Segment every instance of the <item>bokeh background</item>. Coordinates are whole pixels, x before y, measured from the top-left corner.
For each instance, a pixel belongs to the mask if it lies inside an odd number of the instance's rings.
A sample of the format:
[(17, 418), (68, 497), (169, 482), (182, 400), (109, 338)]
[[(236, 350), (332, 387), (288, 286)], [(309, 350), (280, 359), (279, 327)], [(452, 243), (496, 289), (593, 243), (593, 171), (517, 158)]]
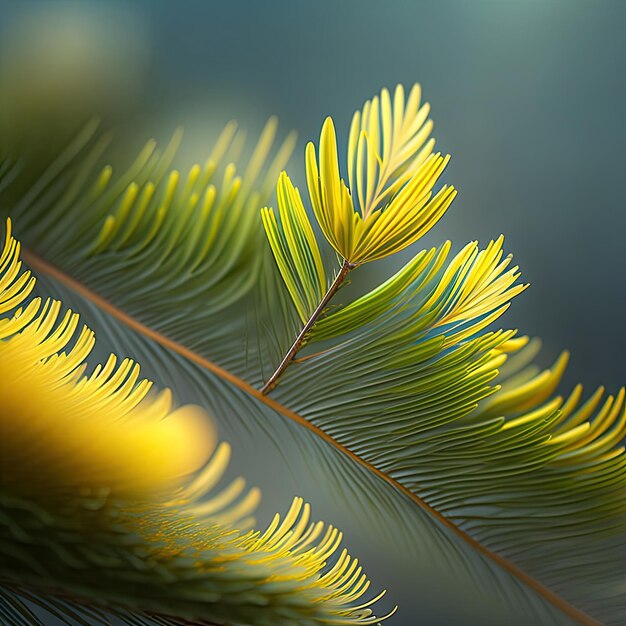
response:
[[(603, 383), (612, 391), (626, 382), (625, 267), (626, 203), (621, 185), (624, 175), (626, 143), (626, 36), (626, 2), (622, 0), (405, 0), (229, 1), (85, 0), (78, 2), (0, 0), (0, 129), (2, 140), (37, 154), (43, 160), (52, 155), (85, 120), (98, 113), (115, 133), (114, 159), (129, 159), (150, 136), (165, 141), (178, 125), (186, 127), (186, 139), (178, 161), (182, 167), (205, 157), (223, 123), (234, 117), (254, 135), (270, 115), (277, 114), (284, 130), (296, 128), (301, 139), (289, 168), (293, 178), (302, 182), (304, 142), (317, 138), (323, 118), (330, 113), (345, 136), (353, 110), (382, 87), (421, 82), (426, 99), (432, 104), (438, 149), (454, 156), (445, 176), (461, 193), (446, 216), (422, 243), (429, 246), (451, 238), (456, 249), (475, 238), (484, 243), (502, 233), (531, 288), (518, 298), (506, 316), (508, 325), (544, 339), (543, 363), (549, 364), (564, 347), (573, 351), (566, 385), (582, 381), (588, 391)], [(391, 273), (404, 260), (401, 255), (367, 269), (371, 285)], [(381, 584), (394, 573), (389, 561), (378, 572)]]
[[(323, 118), (329, 113), (346, 132), (352, 111), (382, 87), (419, 81), (432, 106), (439, 149), (454, 155), (445, 179), (459, 188), (459, 198), (425, 243), (451, 238), (457, 248), (473, 239), (485, 241), (502, 233), (532, 288), (519, 298), (508, 314), (508, 323), (544, 340), (546, 364), (564, 347), (573, 351), (567, 382), (582, 381), (589, 388), (603, 383), (612, 389), (624, 383), (626, 347), (624, 269), (626, 265), (626, 209), (622, 187), (626, 133), (626, 83), (624, 79), (626, 4), (623, 0), (410, 0), (224, 1), (170, 2), (154, 0), (46, 2), (0, 0), (0, 117), (4, 135), (50, 150), (94, 112), (115, 129), (117, 150), (134, 152), (151, 135), (164, 140), (180, 123), (188, 130), (182, 161), (205, 156), (219, 127), (233, 116), (254, 133), (271, 114), (277, 114), (284, 128), (297, 128), (301, 142), (289, 168), (295, 179), (302, 177), (302, 150), (307, 139), (316, 138)], [(373, 270), (384, 276), (403, 259), (396, 259)]]

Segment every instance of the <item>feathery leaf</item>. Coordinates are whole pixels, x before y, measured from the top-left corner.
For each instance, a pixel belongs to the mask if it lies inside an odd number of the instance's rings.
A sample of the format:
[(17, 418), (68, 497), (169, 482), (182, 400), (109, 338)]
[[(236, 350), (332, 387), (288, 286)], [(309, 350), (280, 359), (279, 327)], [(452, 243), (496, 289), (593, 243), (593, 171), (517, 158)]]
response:
[[(183, 256), (156, 272), (151, 267), (168, 251), (176, 251), (171, 233), (195, 232), (199, 215), (176, 208), (168, 226), (160, 226), (143, 251), (145, 262), (133, 263), (115, 247), (120, 228), (103, 250), (93, 251), (110, 210), (99, 212), (79, 194), (63, 205), (58, 191), (80, 189), (81, 169), (67, 168), (68, 156), (17, 206), (18, 227), (38, 255), (27, 256), (33, 268), (48, 276), (45, 285), (88, 316), (109, 349), (139, 356), (161, 382), (175, 386), (178, 397), (200, 404), (213, 414), (227, 438), (256, 459), (255, 477), (272, 503), (294, 489), (323, 503), (352, 528), (370, 559), (391, 559), (398, 576), (389, 583), (409, 591), (408, 606), (437, 610), (443, 621), (470, 623), (620, 624), (626, 597), (623, 574), (623, 393), (601, 403), (597, 393), (578, 409), (580, 390), (565, 401), (553, 395), (565, 364), (564, 358), (545, 374), (523, 367), (526, 340), (511, 331), (490, 328), (523, 287), (497, 239), (482, 250), (472, 243), (449, 261), (450, 244), (419, 254), (394, 276), (359, 299), (344, 303), (337, 278), (328, 287), (316, 255), (318, 246), (300, 200), (285, 176), (280, 178), (278, 214), (258, 212), (265, 199), (241, 209), (257, 227), (247, 249), (222, 220), (200, 235), (225, 244), (202, 283), (189, 278)], [(444, 161), (431, 153), (430, 126), (414, 89), (405, 104), (402, 89), (382, 96), (359, 113), (349, 135), (347, 187), (341, 179), (333, 126), (326, 122), (318, 156), (308, 148), (309, 190), (315, 215), (327, 240), (348, 262), (348, 269), (405, 247), (428, 229), (451, 198), (451, 190), (430, 197)], [(259, 389), (268, 369), (280, 361), (267, 346), (271, 343), (295, 347), (274, 387)], [(120, 188), (147, 183), (140, 166)], [(240, 292), (229, 268), (236, 268), (239, 279), (258, 277)], [(227, 307), (221, 305), (233, 288), (238, 293)], [(413, 624), (411, 610), (398, 623)], [(3, 200), (3, 214), (15, 209)], [(264, 263), (270, 251), (278, 262)], [(270, 239), (262, 238), (262, 218)]]
[(322, 128), (318, 157), (313, 143), (307, 144), (306, 155), (307, 182), (312, 205), (323, 234), (342, 258), (354, 265), (382, 258), (399, 251), (416, 241), (432, 227), (445, 212), (456, 195), (454, 188), (445, 186), (432, 198), (432, 190), (450, 158), (430, 154), (434, 143), (430, 141), (423, 145), (431, 129), (430, 122), (423, 125), (429, 109), (427, 104), (419, 110), (420, 88), (416, 85), (412, 90), (405, 109), (402, 86), (396, 89), (393, 108), (387, 89), (381, 92), (380, 106), (378, 96), (366, 103), (362, 111), (354, 114), (348, 142), (348, 188), (341, 177), (334, 125), (331, 118), (327, 118)]
[[(283, 519), (277, 514), (265, 532), (245, 530), (260, 498), (258, 489), (246, 490), (242, 478), (214, 493), (230, 459), (230, 446), (224, 442), (217, 447), (205, 417), (193, 406), (172, 411), (169, 391), (153, 397), (146, 396), (150, 383), (139, 380), (139, 368), (126, 360), (116, 370), (114, 356), (85, 376), (85, 359), (93, 347), (93, 333), (86, 327), (75, 337), (79, 317), (69, 311), (59, 322), (60, 302), (32, 300), (21, 308), (34, 284), (29, 271), (21, 272), (18, 247), (8, 221), (5, 245), (0, 256), (0, 377), (0, 422), (3, 438), (0, 538), (0, 582), (18, 589), (52, 590), (52, 595), (69, 596), (79, 605), (156, 612), (191, 619), (268, 624), (378, 624), (369, 606), (379, 598), (357, 604), (370, 585), (359, 564), (344, 550), (334, 558), (343, 537), (337, 529), (319, 522), (310, 524), (310, 507), (297, 497)], [(186, 484), (180, 480), (203, 464), (209, 454), (213, 455), (198, 475)], [(12, 599), (12, 611), (30, 619), (18, 599)], [(37, 558), (25, 558), (36, 546)]]
[(301, 320), (305, 323), (325, 294), (326, 280), (324, 267), (313, 229), (306, 214), (299, 192), (292, 184), (284, 171), (279, 178), (277, 186), (277, 196), (279, 215), (278, 221), (272, 209), (264, 208), (261, 212), (264, 228), (278, 266)]

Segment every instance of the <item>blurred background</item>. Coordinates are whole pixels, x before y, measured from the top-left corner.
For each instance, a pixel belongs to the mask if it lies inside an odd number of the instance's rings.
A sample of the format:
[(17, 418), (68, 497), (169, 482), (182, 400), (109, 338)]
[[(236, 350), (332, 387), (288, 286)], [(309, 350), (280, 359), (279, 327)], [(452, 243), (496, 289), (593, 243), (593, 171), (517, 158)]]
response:
[[(615, 388), (625, 381), (626, 329), (623, 322), (626, 299), (624, 285), (626, 213), (621, 183), (626, 137), (626, 81), (622, 78), (626, 51), (626, 3), (621, 0), (458, 0), (377, 2), (373, 0), (297, 2), (287, 0), (211, 2), (118, 1), (42, 2), (0, 0), (0, 126), (4, 139), (34, 147), (43, 157), (53, 153), (89, 116), (98, 113), (115, 132), (115, 148), (120, 158), (133, 154), (152, 135), (165, 141), (178, 124), (187, 128), (182, 164), (205, 157), (219, 128), (231, 117), (255, 134), (269, 115), (277, 114), (284, 130), (297, 128), (301, 141), (289, 167), (294, 178), (302, 180), (304, 142), (317, 136), (324, 117), (330, 113), (346, 135), (352, 111), (384, 86), (421, 82), (425, 98), (431, 102), (438, 148), (454, 156), (445, 178), (461, 191), (451, 210), (424, 242), (426, 246), (450, 238), (457, 249), (474, 238), (484, 242), (503, 233), (531, 288), (516, 301), (507, 315), (508, 324), (543, 339), (546, 365), (563, 347), (573, 351), (567, 381)], [(404, 259), (395, 258), (370, 270), (382, 278)]]
[[(302, 185), (305, 141), (317, 139), (324, 116), (332, 115), (345, 140), (352, 112), (384, 86), (421, 82), (425, 99), (431, 103), (438, 149), (454, 156), (444, 178), (461, 192), (448, 213), (419, 246), (432, 246), (450, 238), (456, 250), (475, 238), (483, 244), (502, 233), (531, 288), (515, 300), (502, 323), (544, 339), (543, 363), (548, 365), (564, 347), (573, 351), (565, 386), (581, 381), (588, 391), (603, 383), (612, 391), (626, 382), (625, 280), (626, 205), (619, 183), (623, 176), (626, 141), (626, 84), (624, 80), (626, 4), (623, 0), (452, 0), (337, 1), (251, 0), (165, 2), (156, 0), (0, 1), (0, 136), (3, 144), (29, 152), (43, 163), (55, 155), (86, 120), (97, 114), (115, 134), (111, 160), (127, 163), (150, 136), (164, 144), (178, 125), (185, 126), (186, 138), (176, 164), (183, 168), (206, 157), (220, 128), (233, 117), (255, 137), (269, 116), (278, 114), (283, 132), (296, 128), (300, 142), (289, 166), (291, 176)], [(403, 576), (391, 555), (377, 565), (374, 588), (389, 584), (393, 601), (410, 603), (414, 593), (408, 582), (397, 594), (390, 581)], [(361, 275), (360, 289), (376, 284), (407, 260), (409, 252), (369, 266)], [(315, 508), (323, 518), (342, 523), (341, 514), (320, 497)], [(370, 546), (370, 563), (380, 556), (370, 542), (351, 534), (360, 555)], [(297, 485), (303, 495), (316, 490), (317, 476), (311, 476), (311, 486)], [(252, 441), (247, 458), (255, 461)], [(428, 572), (418, 584), (428, 584)]]
[[(35, 144), (40, 153), (53, 152), (91, 115), (98, 113), (114, 131), (118, 154), (133, 153), (152, 135), (164, 141), (179, 124), (187, 129), (182, 161), (204, 158), (218, 129), (232, 117), (255, 134), (269, 115), (277, 114), (284, 130), (297, 128), (301, 142), (289, 167), (295, 179), (303, 179), (302, 151), (306, 141), (317, 137), (324, 117), (330, 113), (345, 136), (352, 111), (384, 86), (420, 82), (432, 109), (438, 148), (454, 156), (445, 178), (461, 191), (450, 211), (424, 242), (426, 246), (450, 238), (457, 249), (474, 238), (484, 242), (502, 233), (532, 288), (518, 298), (507, 315), (508, 324), (544, 339), (546, 364), (564, 347), (573, 351), (567, 382), (581, 381), (589, 388), (603, 383), (612, 389), (624, 383), (626, 345), (624, 280), (626, 217), (624, 197), (618, 182), (623, 178), (626, 131), (626, 81), (622, 78), (626, 51), (626, 3), (621, 0), (535, 0), (349, 1), (292, 2), (288, 0), (211, 2), (110, 1), (40, 2), (0, 0), (0, 122), (5, 142)], [(403, 260), (396, 258), (371, 270), (385, 276)]]

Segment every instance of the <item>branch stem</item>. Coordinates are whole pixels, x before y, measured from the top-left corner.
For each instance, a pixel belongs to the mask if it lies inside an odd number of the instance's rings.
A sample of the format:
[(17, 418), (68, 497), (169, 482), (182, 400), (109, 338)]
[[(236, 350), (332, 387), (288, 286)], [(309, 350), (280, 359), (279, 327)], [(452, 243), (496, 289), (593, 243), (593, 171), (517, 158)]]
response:
[(307, 335), (327, 305), (344, 281), (349, 271), (353, 269), (354, 265), (345, 260), (341, 269), (330, 286), (322, 299), (302, 329), (297, 336), (290, 348), (274, 372), (261, 389), (261, 393), (266, 395), (273, 390), (281, 376), (299, 351)]

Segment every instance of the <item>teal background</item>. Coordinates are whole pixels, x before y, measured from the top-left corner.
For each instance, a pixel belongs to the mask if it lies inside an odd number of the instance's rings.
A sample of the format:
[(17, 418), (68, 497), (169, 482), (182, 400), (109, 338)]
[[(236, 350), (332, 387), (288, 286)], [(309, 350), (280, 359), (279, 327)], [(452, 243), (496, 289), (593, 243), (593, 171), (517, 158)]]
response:
[[(626, 382), (625, 280), (626, 209), (623, 188), (626, 136), (626, 36), (626, 2), (619, 0), (329, 1), (123, 1), (41, 2), (0, 0), (0, 126), (12, 141), (44, 154), (54, 152), (67, 134), (96, 112), (116, 131), (116, 160), (124, 161), (151, 135), (165, 141), (179, 123), (188, 129), (180, 163), (204, 159), (219, 128), (233, 116), (254, 135), (269, 115), (278, 114), (283, 129), (296, 128), (301, 138), (289, 172), (302, 183), (304, 142), (317, 138), (323, 118), (330, 113), (345, 136), (352, 112), (382, 87), (419, 81), (433, 110), (438, 148), (454, 156), (444, 178), (461, 192), (448, 213), (422, 243), (429, 246), (450, 238), (456, 250), (474, 238), (484, 243), (502, 233), (531, 288), (516, 300), (502, 323), (544, 339), (543, 363), (548, 364), (565, 347), (573, 352), (564, 390), (580, 380), (588, 391), (603, 383), (612, 392)], [(374, 588), (389, 587), (391, 600), (405, 608), (391, 624), (399, 626), (456, 624), (453, 602), (448, 617), (411, 606), (417, 584), (423, 597), (430, 573), (422, 571), (414, 583), (389, 555), (382, 555), (367, 535), (347, 534), (373, 574)], [(407, 257), (406, 253), (364, 269), (361, 287), (382, 280)], [(325, 520), (344, 521), (319, 498), (316, 509)], [(253, 478), (255, 458), (243, 458), (244, 473)], [(314, 475), (307, 489), (320, 488)]]
[[(484, 242), (504, 232), (508, 251), (513, 252), (531, 289), (518, 298), (505, 318), (508, 324), (544, 339), (546, 365), (565, 347), (573, 351), (567, 383), (583, 382), (589, 390), (602, 383), (612, 390), (624, 384), (626, 343), (624, 285), (626, 214), (622, 186), (626, 137), (626, 83), (624, 79), (626, 3), (620, 0), (550, 0), (328, 1), (211, 1), (41, 2), (0, 0), (0, 84), (6, 109), (15, 67), (22, 82), (30, 80), (30, 106), (38, 112), (42, 127), (73, 127), (97, 110), (117, 129), (117, 142), (135, 151), (149, 135), (165, 139), (179, 123), (188, 128), (183, 162), (205, 156), (218, 128), (233, 116), (254, 133), (268, 116), (277, 113), (284, 128), (297, 128), (301, 141), (289, 168), (294, 178), (301, 180), (303, 143), (317, 137), (324, 115), (331, 114), (345, 134), (353, 110), (382, 87), (419, 82), (432, 106), (438, 148), (454, 156), (445, 176), (460, 192), (449, 213), (424, 241), (428, 245), (450, 238), (458, 249), (473, 238)], [(376, 279), (388, 274), (403, 258), (368, 269)], [(65, 47), (67, 56), (46, 72), (46, 64)], [(35, 106), (37, 79), (44, 83), (38, 110)]]

